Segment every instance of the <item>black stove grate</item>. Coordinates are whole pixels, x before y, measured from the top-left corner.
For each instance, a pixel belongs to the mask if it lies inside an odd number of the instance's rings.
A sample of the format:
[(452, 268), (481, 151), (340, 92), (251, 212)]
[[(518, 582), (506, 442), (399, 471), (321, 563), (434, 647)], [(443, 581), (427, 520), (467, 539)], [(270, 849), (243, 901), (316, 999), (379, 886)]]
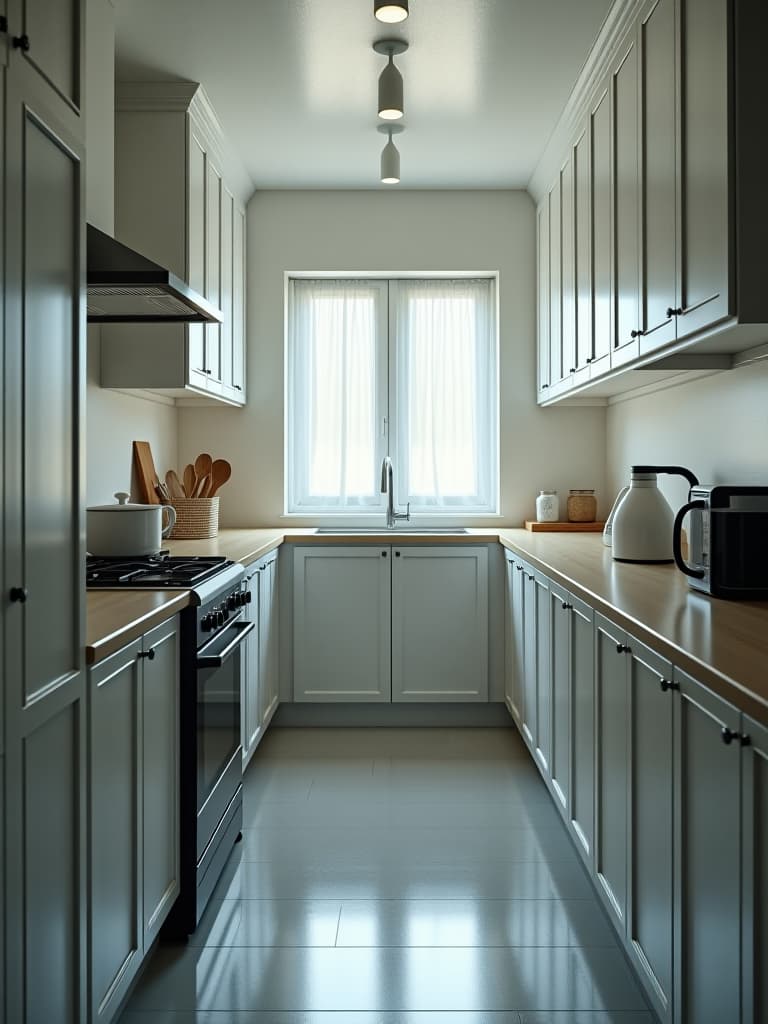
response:
[(197, 585), (218, 573), (228, 561), (224, 556), (170, 556), (161, 551), (157, 556), (139, 557), (106, 557), (88, 556), (86, 567), (86, 585), (88, 589), (129, 587), (146, 588), (166, 587), (185, 588)]

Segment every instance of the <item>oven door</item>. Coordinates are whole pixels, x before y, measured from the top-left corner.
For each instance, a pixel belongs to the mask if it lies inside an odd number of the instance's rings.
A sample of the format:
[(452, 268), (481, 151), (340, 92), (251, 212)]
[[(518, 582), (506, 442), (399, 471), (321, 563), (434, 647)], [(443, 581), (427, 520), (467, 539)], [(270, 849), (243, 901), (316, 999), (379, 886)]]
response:
[(241, 673), (241, 645), (255, 624), (243, 621), (241, 613), (196, 653), (197, 692), (197, 742), (196, 746), (197, 800), (197, 861), (201, 859), (241, 782), (241, 734), (240, 711)]

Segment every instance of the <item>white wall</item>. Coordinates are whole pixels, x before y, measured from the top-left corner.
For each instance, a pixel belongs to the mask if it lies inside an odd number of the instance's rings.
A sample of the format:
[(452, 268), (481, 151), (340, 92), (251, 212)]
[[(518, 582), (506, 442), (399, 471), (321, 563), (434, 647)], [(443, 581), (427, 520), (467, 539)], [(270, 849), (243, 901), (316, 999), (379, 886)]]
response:
[[(608, 485), (612, 495), (627, 481), (631, 463), (682, 464), (692, 470), (702, 483), (768, 484), (768, 364), (758, 363), (737, 370), (727, 371), (691, 383), (609, 406), (607, 419)], [(687, 489), (685, 483), (660, 478), (660, 485), (672, 504), (678, 507), (685, 499)]]
[(500, 296), (502, 513), (505, 522), (518, 524), (533, 513), (536, 493), (543, 487), (556, 487), (564, 498), (570, 487), (594, 487), (603, 496), (605, 455), (604, 408), (538, 410), (535, 404), (535, 261), (534, 208), (528, 193), (517, 191), (394, 191), (258, 191), (248, 204), (248, 405), (243, 411), (220, 408), (180, 409), (180, 456), (186, 463), (202, 450), (232, 461), (233, 477), (222, 493), (221, 521), (226, 526), (277, 524), (283, 511), (283, 395), (284, 271), (500, 271)]
[[(100, 389), (100, 330), (96, 325), (88, 328), (87, 423), (87, 501), (88, 505), (111, 502), (115, 491), (131, 489), (132, 451), (132, 440), (146, 440), (150, 442), (158, 471), (177, 465), (177, 415), (175, 407)], [(86, 83), (86, 204), (88, 221), (105, 232), (112, 233), (114, 224), (114, 60), (115, 14), (111, 0), (87, 0), (86, 17), (87, 76)]]

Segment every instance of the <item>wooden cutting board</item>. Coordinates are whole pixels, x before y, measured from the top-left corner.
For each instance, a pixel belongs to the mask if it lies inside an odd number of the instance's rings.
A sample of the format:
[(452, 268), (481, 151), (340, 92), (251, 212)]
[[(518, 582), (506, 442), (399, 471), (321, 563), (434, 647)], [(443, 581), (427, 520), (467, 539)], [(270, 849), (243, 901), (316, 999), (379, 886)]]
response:
[(133, 457), (139, 493), (140, 502), (146, 504), (161, 504), (155, 489), (155, 485), (158, 479), (155, 469), (150, 446), (148, 442), (142, 441), (133, 441)]
[(531, 532), (602, 532), (605, 524), (603, 521), (589, 522), (547, 522), (525, 521), (525, 528)]

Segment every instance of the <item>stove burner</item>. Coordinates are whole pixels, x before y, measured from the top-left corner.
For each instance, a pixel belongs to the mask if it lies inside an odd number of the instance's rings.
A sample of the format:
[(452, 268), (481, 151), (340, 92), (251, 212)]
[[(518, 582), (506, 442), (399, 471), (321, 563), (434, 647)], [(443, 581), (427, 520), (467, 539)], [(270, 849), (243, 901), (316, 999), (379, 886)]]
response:
[(138, 587), (169, 587), (184, 588), (196, 585), (220, 571), (227, 559), (223, 556), (170, 556), (165, 552), (160, 552), (157, 556), (139, 557), (88, 557), (86, 571), (86, 588), (102, 588), (131, 586)]

